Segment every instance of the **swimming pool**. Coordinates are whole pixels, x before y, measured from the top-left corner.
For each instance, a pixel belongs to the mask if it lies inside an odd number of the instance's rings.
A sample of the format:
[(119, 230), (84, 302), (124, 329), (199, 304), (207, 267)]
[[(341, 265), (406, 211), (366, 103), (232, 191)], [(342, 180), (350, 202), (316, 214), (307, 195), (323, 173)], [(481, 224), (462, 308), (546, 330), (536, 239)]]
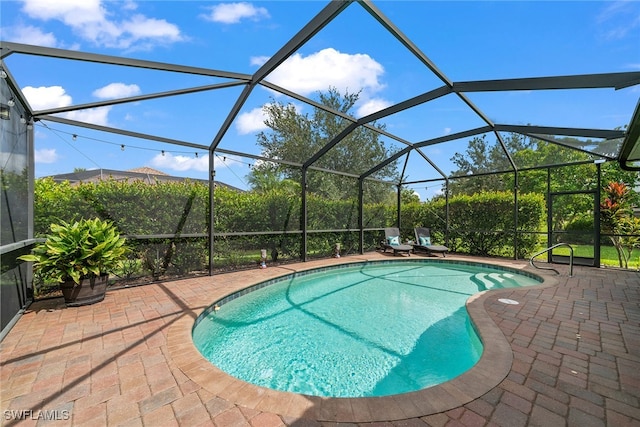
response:
[(295, 274), (256, 285), (218, 301), (202, 313), (193, 329), (193, 341), (202, 355), (219, 368), (231, 375), (251, 383), (273, 389), (318, 396), (349, 397), (393, 395), (421, 389), (450, 380), (472, 367), (482, 354), (482, 346), (464, 308), (465, 301), (473, 294), (485, 289), (539, 284), (541, 280), (506, 269), (466, 263), (429, 260), (410, 261), (404, 260), (352, 264)]

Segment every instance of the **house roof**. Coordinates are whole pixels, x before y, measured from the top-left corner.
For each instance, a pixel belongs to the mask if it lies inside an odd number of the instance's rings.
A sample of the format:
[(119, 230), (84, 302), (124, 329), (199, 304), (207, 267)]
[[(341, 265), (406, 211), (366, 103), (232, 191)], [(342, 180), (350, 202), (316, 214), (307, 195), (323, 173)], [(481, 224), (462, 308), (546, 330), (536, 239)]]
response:
[(169, 175), (161, 171), (148, 167), (144, 166), (146, 167), (141, 167), (128, 170), (128, 172), (133, 172), (146, 174), (167, 176)]

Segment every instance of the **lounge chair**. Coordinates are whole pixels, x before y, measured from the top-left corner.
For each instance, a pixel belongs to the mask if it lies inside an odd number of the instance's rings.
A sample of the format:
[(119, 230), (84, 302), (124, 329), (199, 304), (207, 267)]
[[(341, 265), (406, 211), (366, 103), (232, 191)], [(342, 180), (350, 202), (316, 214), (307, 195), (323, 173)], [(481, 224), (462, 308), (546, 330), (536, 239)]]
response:
[(429, 253), (441, 253), (445, 257), (447, 252), (450, 250), (446, 247), (441, 245), (432, 245), (431, 240), (430, 232), (429, 228), (420, 227), (416, 227), (415, 230), (416, 243), (412, 245), (415, 253), (416, 250), (423, 251)]
[(398, 228), (385, 228), (385, 240), (381, 242), (381, 247), (385, 253), (388, 249), (392, 250), (394, 255), (398, 253), (406, 252), (410, 256), (411, 251), (413, 250), (413, 246), (404, 244), (401, 244), (400, 232)]

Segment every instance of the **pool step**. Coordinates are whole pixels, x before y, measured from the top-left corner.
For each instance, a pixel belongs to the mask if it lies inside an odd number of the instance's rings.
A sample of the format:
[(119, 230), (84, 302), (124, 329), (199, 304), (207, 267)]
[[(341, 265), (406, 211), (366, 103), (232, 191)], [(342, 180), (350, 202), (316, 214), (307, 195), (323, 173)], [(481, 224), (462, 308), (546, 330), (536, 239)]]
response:
[(510, 273), (477, 273), (470, 278), (478, 287), (480, 291), (486, 290), (503, 288), (508, 287), (517, 286), (513, 279), (514, 275)]

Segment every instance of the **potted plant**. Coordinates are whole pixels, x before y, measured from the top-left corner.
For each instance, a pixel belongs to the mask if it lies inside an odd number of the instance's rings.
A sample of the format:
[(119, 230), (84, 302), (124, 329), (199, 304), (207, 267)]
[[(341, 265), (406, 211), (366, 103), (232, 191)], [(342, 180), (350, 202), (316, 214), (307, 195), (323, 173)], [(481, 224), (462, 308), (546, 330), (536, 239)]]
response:
[(103, 300), (105, 295), (108, 282), (108, 275), (122, 261), (126, 258), (127, 249), (124, 237), (121, 237), (113, 223), (96, 218), (94, 219), (84, 219), (71, 223), (50, 224), (51, 233), (46, 236), (46, 241), (37, 245), (30, 254), (19, 257), (21, 260), (33, 262), (34, 272), (39, 273), (45, 281), (58, 282), (67, 306), (79, 306), (95, 303)]

